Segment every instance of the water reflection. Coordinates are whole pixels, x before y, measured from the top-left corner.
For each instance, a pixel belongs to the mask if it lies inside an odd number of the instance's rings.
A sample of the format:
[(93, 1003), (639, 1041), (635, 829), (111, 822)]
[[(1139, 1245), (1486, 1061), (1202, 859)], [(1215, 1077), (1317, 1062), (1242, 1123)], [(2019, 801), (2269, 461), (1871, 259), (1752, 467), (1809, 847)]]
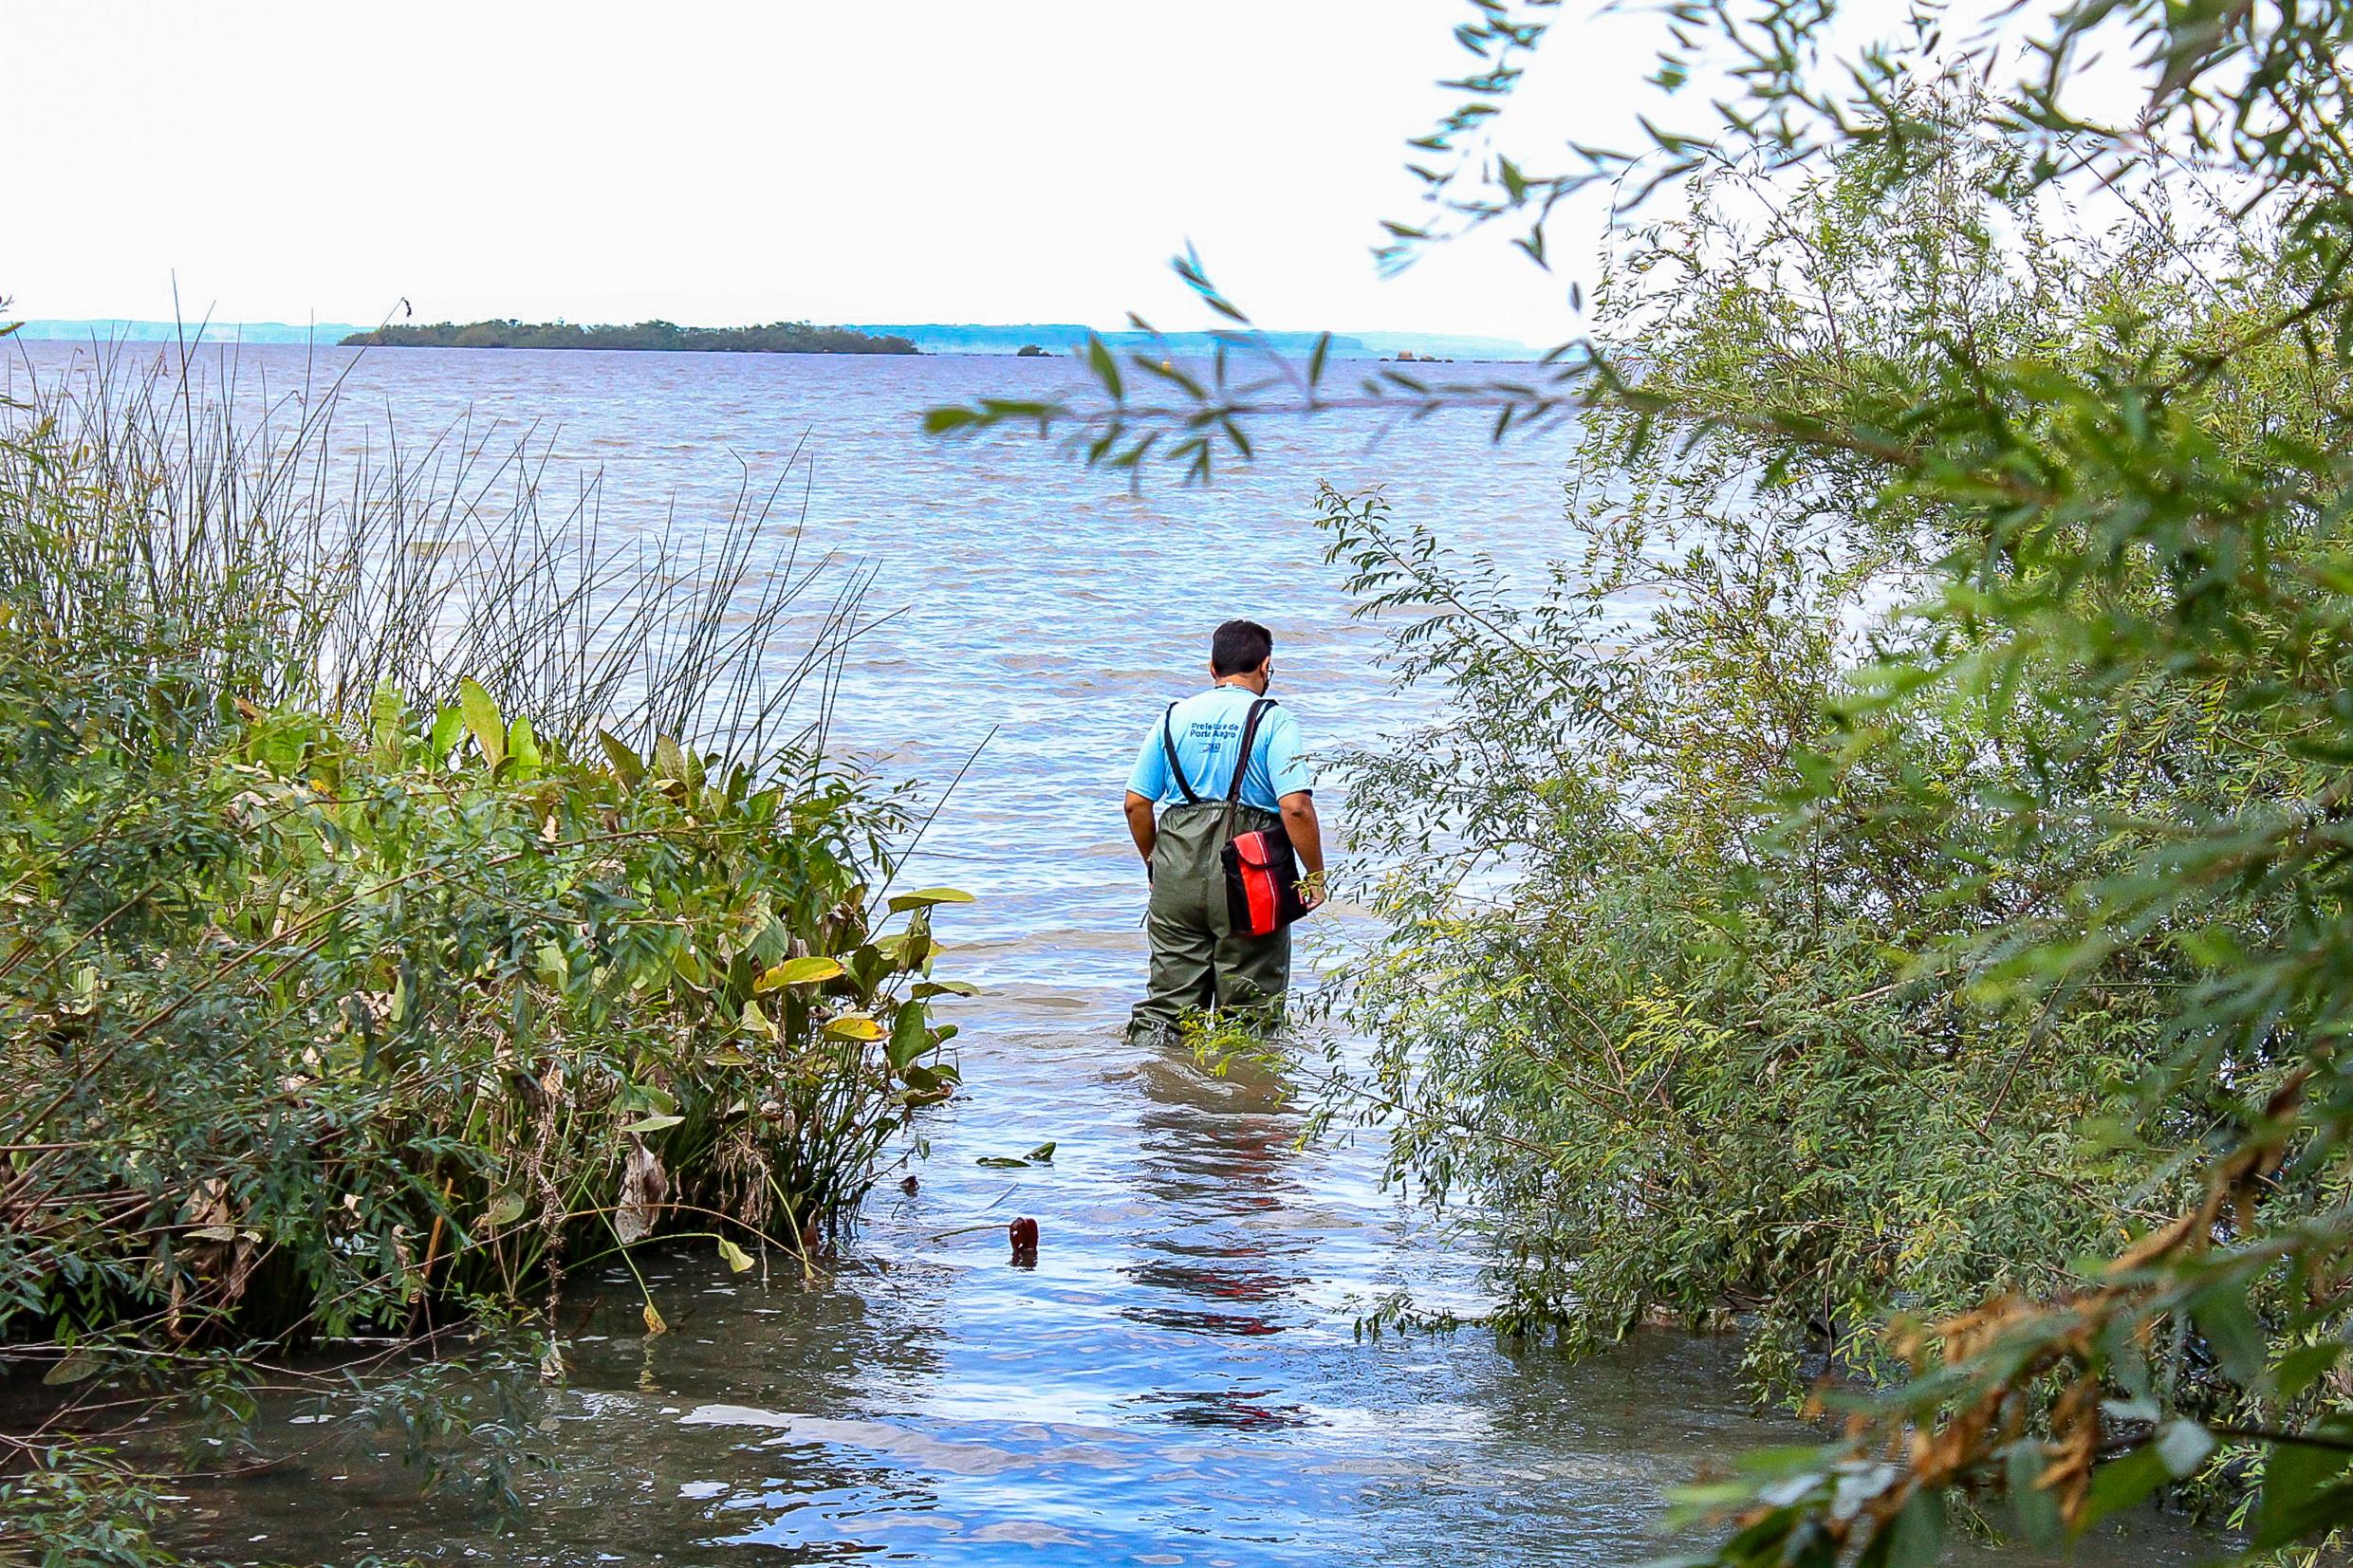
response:
[(1180, 1305), (1157, 1299), (1121, 1310), (1136, 1320), (1176, 1331), (1250, 1337), (1278, 1333), (1298, 1318), (1298, 1294), (1307, 1283), (1308, 1234), (1280, 1222), (1288, 1203), (1306, 1197), (1292, 1169), (1299, 1126), (1286, 1111), (1280, 1083), (1249, 1067), (1222, 1077), (1208, 1073), (1181, 1047), (1162, 1046), (1117, 1081), (1139, 1088), (1148, 1102), (1137, 1121), (1140, 1146), (1136, 1183), (1165, 1209), (1158, 1225), (1140, 1231), (1137, 1242), (1149, 1255), (1121, 1270), (1127, 1279), (1150, 1289), (1194, 1299)]

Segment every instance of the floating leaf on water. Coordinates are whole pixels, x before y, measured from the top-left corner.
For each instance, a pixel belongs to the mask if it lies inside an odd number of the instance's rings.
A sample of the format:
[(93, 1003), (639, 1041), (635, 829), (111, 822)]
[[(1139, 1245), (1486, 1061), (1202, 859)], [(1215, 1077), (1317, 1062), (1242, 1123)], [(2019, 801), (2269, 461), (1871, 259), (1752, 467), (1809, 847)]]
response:
[(650, 1114), (634, 1122), (625, 1125), (620, 1130), (624, 1133), (639, 1134), (660, 1131), (679, 1124), (684, 1120), (684, 1116), (675, 1114)]
[(835, 958), (821, 954), (787, 959), (763, 972), (754, 983), (754, 993), (762, 993), (789, 986), (817, 983), (840, 977), (844, 971), (843, 965)]
[(824, 1026), (824, 1031), (841, 1038), (864, 1042), (880, 1041), (885, 1035), (882, 1027), (871, 1018), (854, 1015), (827, 1021)]
[(732, 1272), (741, 1273), (752, 1268), (753, 1261), (748, 1253), (732, 1240), (721, 1238), (717, 1245), (720, 1257)]
[(949, 903), (971, 903), (976, 901), (973, 895), (957, 889), (946, 887), (934, 887), (894, 895), (887, 901), (890, 913), (898, 913)]
[(649, 1336), (660, 1336), (669, 1332), (668, 1326), (662, 1316), (652, 1301), (648, 1301), (644, 1305), (642, 1312), (642, 1318)]
[(1021, 1156), (983, 1156), (976, 1161), (981, 1166), (993, 1169), (1018, 1169), (1051, 1163), (1056, 1147), (1054, 1142), (1048, 1141)]

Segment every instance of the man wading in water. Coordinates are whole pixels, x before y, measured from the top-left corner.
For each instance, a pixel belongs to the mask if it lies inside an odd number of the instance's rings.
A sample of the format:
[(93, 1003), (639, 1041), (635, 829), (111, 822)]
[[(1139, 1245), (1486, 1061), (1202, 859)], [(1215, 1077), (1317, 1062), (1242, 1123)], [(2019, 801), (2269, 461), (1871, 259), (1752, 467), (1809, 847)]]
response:
[(1271, 632), (1251, 620), (1230, 620), (1216, 629), (1211, 648), (1212, 689), (1171, 705), (1142, 745), (1124, 797), (1126, 818), (1152, 886), (1147, 923), (1151, 951), (1148, 997), (1133, 1009), (1130, 1038), (1170, 1037), (1182, 1016), (1210, 1010), (1255, 1012), (1265, 1022), (1278, 1021), (1288, 983), (1291, 947), (1288, 924), (1256, 937), (1238, 928), (1230, 909), (1225, 852), (1229, 838), (1283, 830), (1304, 869), (1289, 913), (1310, 910), (1324, 902), (1324, 857), (1309, 769), (1296, 722), (1266, 694), (1270, 679)]

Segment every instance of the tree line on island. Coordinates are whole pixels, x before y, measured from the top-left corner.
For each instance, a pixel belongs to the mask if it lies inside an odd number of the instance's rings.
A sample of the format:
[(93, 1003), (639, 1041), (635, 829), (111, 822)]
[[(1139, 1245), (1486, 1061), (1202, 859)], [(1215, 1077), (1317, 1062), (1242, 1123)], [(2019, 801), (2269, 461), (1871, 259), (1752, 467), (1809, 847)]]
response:
[(811, 354), (918, 354), (915, 342), (901, 336), (871, 334), (845, 327), (816, 326), (805, 322), (734, 327), (690, 327), (658, 320), (630, 324), (528, 323), (511, 320), (385, 326), (343, 338), (344, 346), (455, 347)]

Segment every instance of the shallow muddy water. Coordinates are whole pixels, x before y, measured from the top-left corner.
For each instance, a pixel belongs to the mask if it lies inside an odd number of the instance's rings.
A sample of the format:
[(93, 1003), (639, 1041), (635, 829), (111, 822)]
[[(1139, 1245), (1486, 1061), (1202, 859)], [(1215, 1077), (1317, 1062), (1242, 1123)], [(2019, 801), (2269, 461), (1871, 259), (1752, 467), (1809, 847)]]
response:
[[(1142, 884), (1119, 813), (1125, 770), (1161, 703), (1195, 687), (1213, 624), (1249, 614), (1277, 630), (1277, 690), (1320, 749), (1366, 741), (1412, 721), (1416, 699), (1392, 697), (1308, 519), (1315, 483), (1387, 482), (1398, 507), (1524, 571), (1561, 547), (1558, 446), (1491, 449), (1477, 421), (1431, 421), (1373, 440), (1369, 424), (1269, 428), (1261, 463), (1209, 490), (1124, 487), (1025, 442), (942, 446), (914, 434), (914, 412), (961, 396), (1038, 391), (1065, 372), (1039, 361), (415, 351), (373, 351), (345, 385), (350, 442), (380, 409), (415, 442), (472, 410), (474, 430), (539, 428), (558, 485), (603, 470), (602, 527), (657, 527), (673, 497), (687, 526), (725, 507), (740, 470), (771, 479), (801, 454), (775, 539), (872, 563), (871, 608), (904, 610), (865, 636), (843, 681), (839, 734), (893, 774), (943, 781), (981, 748), (907, 876), (972, 890), (979, 903), (942, 912), (943, 971), (986, 988), (957, 1012), (966, 1094), (930, 1117), (915, 1192), (883, 1183), (853, 1245), (813, 1286), (789, 1266), (736, 1277), (699, 1248), (654, 1261), (648, 1282), (673, 1332), (649, 1340), (625, 1270), (576, 1277), (563, 1321), (570, 1377), (549, 1412), (560, 1469), (529, 1483), (529, 1517), (508, 1531), (459, 1498), (419, 1498), (413, 1476), (305, 1409), (273, 1411), (265, 1446), (301, 1455), (253, 1481), (189, 1492), (173, 1533), (232, 1560), (473, 1559), (499, 1562), (1385, 1563), (1633, 1563), (1654, 1555), (1660, 1488), (1791, 1431), (1736, 1395), (1730, 1341), (1655, 1334), (1584, 1364), (1500, 1349), (1490, 1336), (1360, 1339), (1356, 1304), (1395, 1289), (1475, 1307), (1474, 1264), (1380, 1190), (1373, 1146), (1296, 1147), (1300, 1117), (1270, 1086), (1122, 1042), (1120, 1026), (1142, 966)], [(2086, 1554), (2089, 1561), (2196, 1561), (2196, 1539), (2158, 1529)], [(250, 391), (290, 389), (303, 373), (299, 350), (245, 350), (236, 372)], [(70, 370), (67, 345), (24, 344), (0, 379)], [(1042, 1228), (1034, 1267), (1012, 1264), (1001, 1223), (1019, 1213)], [(978, 1165), (1052, 1140), (1052, 1165), (1014, 1171)], [(1318, 917), (1329, 942), (1353, 916)]]

